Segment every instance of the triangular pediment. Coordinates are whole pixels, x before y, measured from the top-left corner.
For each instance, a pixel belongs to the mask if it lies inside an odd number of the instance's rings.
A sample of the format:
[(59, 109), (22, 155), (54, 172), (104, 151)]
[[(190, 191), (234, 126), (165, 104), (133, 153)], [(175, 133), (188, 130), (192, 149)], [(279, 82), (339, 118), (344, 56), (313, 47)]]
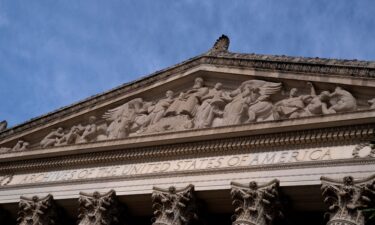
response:
[(16, 154), (33, 150), (43, 151), (74, 146), (92, 146), (99, 142), (110, 150), (111, 143), (117, 146), (119, 141), (123, 144), (131, 145), (140, 142), (139, 139), (168, 140), (177, 139), (181, 142), (205, 136), (209, 139), (219, 138), (224, 134), (228, 136), (237, 136), (251, 133), (274, 132), (297, 129), (315, 128), (322, 126), (327, 122), (331, 126), (365, 123), (374, 120), (375, 94), (374, 63), (368, 62), (267, 56), (231, 53), (227, 51), (229, 41), (222, 37), (209, 52), (136, 81), (25, 123), (0, 133), (0, 146), (3, 154)]

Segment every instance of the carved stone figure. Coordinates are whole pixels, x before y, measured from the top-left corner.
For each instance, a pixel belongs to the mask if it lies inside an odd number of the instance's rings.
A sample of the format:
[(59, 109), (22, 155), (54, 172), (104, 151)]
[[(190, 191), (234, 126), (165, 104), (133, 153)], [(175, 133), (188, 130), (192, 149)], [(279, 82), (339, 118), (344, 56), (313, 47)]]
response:
[(244, 224), (257, 225), (267, 225), (272, 224), (275, 218), (282, 215), (280, 210), (279, 193), (278, 189), (279, 187), (279, 180), (275, 180), (263, 185), (259, 185), (255, 182), (250, 182), (249, 186), (233, 182), (231, 184), (232, 188), (231, 189), (232, 203), (235, 208), (235, 212), (233, 216), (233, 225), (240, 225)]
[(222, 125), (235, 125), (244, 123), (247, 119), (246, 116), (248, 109), (249, 104), (254, 101), (256, 97), (254, 97), (254, 89), (250, 86), (252, 85), (245, 85), (241, 88), (241, 92), (237, 94), (236, 95), (231, 102), (226, 105), (224, 109)]
[(180, 96), (176, 99), (175, 100), (167, 110), (166, 112), (166, 116), (184, 115), (188, 115), (190, 118), (194, 118), (196, 114), (198, 108), (200, 104), (201, 98), (208, 93), (208, 88), (203, 86), (204, 80), (199, 77), (195, 79), (195, 81), (194, 86), (189, 90), (185, 92), (180, 93)]
[(368, 100), (368, 102), (370, 105), (370, 109), (375, 109), (375, 98)]
[(330, 98), (331, 107), (327, 110), (331, 113), (343, 112), (354, 111), (357, 109), (357, 105), (356, 100), (351, 93), (345, 90), (338, 86), (339, 87), (336, 87), (334, 92), (330, 94)]
[(5, 147), (0, 147), (0, 153), (6, 153), (11, 151), (12, 149), (13, 148)]
[(35, 196), (31, 198), (28, 198), (21, 196), (21, 199), (19, 203), (19, 207), (18, 218), (17, 220), (19, 225), (43, 225), (58, 224), (57, 222), (58, 216), (52, 195), (47, 195), (46, 197), (42, 198)]
[(80, 124), (70, 127), (72, 128), (58, 140), (56, 144), (55, 142), (55, 146), (60, 146), (74, 144), (78, 142), (78, 140), (81, 136), (84, 130), (84, 127)]
[(79, 221), (80, 219), (79, 225), (110, 225), (119, 224), (120, 220), (120, 216), (119, 203), (115, 192), (116, 191), (112, 190), (107, 193), (101, 195), (98, 191), (91, 194), (80, 192), (80, 196), (78, 200), (79, 202)]
[(321, 188), (325, 203), (329, 205), (328, 211), (329, 219), (328, 225), (342, 224), (343, 225), (365, 225), (365, 219), (362, 209), (373, 208), (375, 205), (375, 176), (370, 177), (362, 180), (354, 180), (352, 176), (347, 176), (341, 181), (323, 177), (321, 178), (322, 182), (322, 186)]
[(248, 118), (247, 122), (255, 122), (274, 120), (275, 118), (273, 107), (273, 103), (272, 103), (269, 95), (260, 95), (255, 102), (251, 103), (251, 104), (248, 110)]
[(136, 98), (116, 108), (107, 111), (102, 117), (107, 120), (110, 124), (107, 129), (107, 133), (108, 139), (119, 139), (127, 137), (129, 135), (138, 115), (142, 114), (145, 110), (145, 104), (142, 98)]
[(40, 144), (42, 148), (52, 147), (56, 145), (57, 142), (58, 144), (60, 137), (61, 139), (64, 135), (63, 128), (60, 127), (55, 130), (49, 133), (40, 143)]
[(8, 121), (4, 120), (0, 122), (0, 132), (1, 132), (7, 129), (7, 122)]
[(173, 98), (174, 92), (170, 90), (169, 89), (166, 93), (166, 98), (158, 101), (155, 105), (150, 107), (148, 111), (149, 113), (146, 124), (148, 125), (157, 123), (163, 116), (164, 118), (165, 113), (168, 108), (173, 102)]
[(266, 96), (270, 96), (280, 91), (281, 87), (281, 83), (277, 83), (260, 80), (249, 80), (242, 83), (239, 87), (230, 94), (234, 96), (232, 101), (225, 106), (224, 111), (222, 123), (221, 125), (233, 125), (242, 124), (254, 120), (254, 114), (258, 114), (258, 116), (263, 112), (264, 118), (267, 118), (271, 111), (268, 102), (267, 102), (254, 106), (249, 113), (249, 106), (255, 104), (257, 99), (261, 96), (264, 96), (258, 100), (268, 101)]
[(29, 143), (25, 141), (21, 140), (20, 139), (12, 149), (11, 151), (23, 151), (28, 149)]
[(330, 98), (330, 93), (327, 91), (322, 91), (318, 96), (312, 83), (308, 81), (307, 85), (311, 88), (310, 89), (311, 95), (310, 93), (311, 98), (310, 98), (304, 111), (298, 116), (301, 117), (305, 117), (309, 116), (325, 114), (329, 114), (330, 113), (328, 110), (327, 103), (329, 102)]
[(290, 91), (289, 98), (284, 99), (280, 101), (275, 104), (275, 109), (278, 114), (280, 118), (298, 118), (304, 112), (305, 104), (304, 99), (309, 96), (302, 96), (304, 95), (299, 96), (298, 93), (298, 89), (293, 87)]
[(231, 97), (222, 90), (222, 84), (220, 83), (216, 83), (214, 89), (209, 90), (209, 91), (206, 95), (201, 98), (202, 102), (202, 104), (198, 107), (195, 119), (194, 120), (194, 127), (197, 128), (204, 128), (211, 127), (212, 125), (213, 120), (217, 117), (222, 117), (223, 113), (223, 109), (227, 102), (231, 101), (232, 99)]
[(79, 136), (76, 143), (87, 143), (93, 141), (95, 141), (98, 135), (99, 131), (96, 124), (95, 125), (97, 118), (94, 116), (90, 116), (88, 125), (86, 125), (83, 129), (82, 135)]
[(163, 189), (155, 187), (153, 188), (152, 201), (153, 203), (154, 217), (155, 215), (153, 225), (185, 225), (192, 224), (193, 220), (197, 218), (195, 211), (195, 207), (194, 186), (190, 185), (185, 188), (177, 190), (173, 185), (168, 189)]

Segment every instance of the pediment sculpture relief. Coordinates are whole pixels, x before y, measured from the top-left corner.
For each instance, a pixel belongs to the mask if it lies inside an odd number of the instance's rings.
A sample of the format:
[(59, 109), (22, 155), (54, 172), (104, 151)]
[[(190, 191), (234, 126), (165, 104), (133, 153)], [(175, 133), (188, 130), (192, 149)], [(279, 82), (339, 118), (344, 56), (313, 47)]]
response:
[[(285, 119), (292, 119), (311, 116), (356, 111), (358, 107), (356, 97), (350, 92), (339, 86), (330, 91), (325, 89), (318, 94), (313, 83), (307, 81), (303, 93), (296, 87), (290, 87), (288, 96), (284, 94), (285, 88), (282, 83), (255, 79), (244, 81), (234, 90), (224, 89), (222, 83), (218, 82), (212, 87), (207, 87), (203, 78), (197, 77), (190, 89), (177, 93), (171, 90), (166, 91), (165, 97), (158, 100), (148, 101), (140, 97), (134, 98), (117, 107), (108, 110), (99, 118), (92, 116), (83, 124), (77, 124), (69, 128), (60, 127), (53, 130), (40, 141), (40, 147), (44, 148), (105, 140), (120, 139), (132, 136), (162, 132), (216, 127)], [(19, 151), (29, 149), (27, 142), (21, 140), (12, 148), (0, 147), (1, 152)], [(361, 101), (367, 102), (368, 106), (360, 108), (375, 109), (375, 98)]]

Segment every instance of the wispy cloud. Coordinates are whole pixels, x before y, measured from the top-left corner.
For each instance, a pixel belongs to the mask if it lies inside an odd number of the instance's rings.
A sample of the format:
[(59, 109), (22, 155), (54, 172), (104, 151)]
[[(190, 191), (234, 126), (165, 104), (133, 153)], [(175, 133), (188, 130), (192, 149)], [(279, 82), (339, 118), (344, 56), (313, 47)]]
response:
[(207, 51), (212, 45), (217, 37), (224, 33), (231, 37), (231, 51), (336, 58), (353, 58), (375, 60), (375, 46), (373, 42), (375, 22), (373, 15), (375, 8), (375, 1), (331, 0), (308, 0), (304, 1), (286, 0), (238, 0), (234, 1), (196, 0), (176, 1), (172, 0), (156, 1), (141, 0), (135, 1), (97, 1), (93, 0), (73, 1), (53, 1), (45, 0), (37, 1), (5, 0), (0, 2), (0, 119), (7, 119), (13, 125), (92, 95), (106, 90)]

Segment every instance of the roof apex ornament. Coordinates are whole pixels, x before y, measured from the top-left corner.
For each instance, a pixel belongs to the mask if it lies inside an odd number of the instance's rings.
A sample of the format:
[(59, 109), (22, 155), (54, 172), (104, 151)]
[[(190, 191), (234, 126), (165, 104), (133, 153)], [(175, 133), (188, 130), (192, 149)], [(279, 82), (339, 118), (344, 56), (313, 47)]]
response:
[(7, 122), (8, 121), (4, 120), (0, 122), (0, 132), (1, 132), (7, 129)]
[(230, 41), (229, 37), (223, 34), (216, 40), (216, 41), (212, 48), (210, 49), (209, 53), (213, 54), (217, 54), (223, 52), (227, 52), (229, 47)]

